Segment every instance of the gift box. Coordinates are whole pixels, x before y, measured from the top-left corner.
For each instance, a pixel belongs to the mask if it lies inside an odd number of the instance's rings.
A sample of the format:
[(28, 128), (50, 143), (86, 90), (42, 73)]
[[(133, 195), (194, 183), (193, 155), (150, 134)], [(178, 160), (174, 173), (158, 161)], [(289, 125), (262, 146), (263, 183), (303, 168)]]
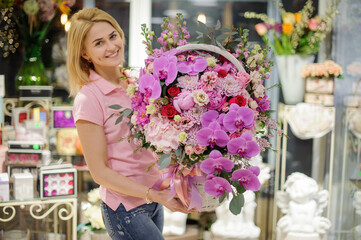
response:
[(71, 164), (64, 164), (62, 165), (55, 165), (45, 166), (40, 168), (40, 196), (42, 199), (47, 198), (71, 196), (77, 196), (77, 173), (76, 169), (71, 167)]
[(7, 173), (0, 173), (0, 202), (5, 201), (9, 201), (9, 178)]
[(326, 106), (333, 106), (334, 104), (334, 95), (328, 94), (322, 94), (310, 93), (306, 93), (304, 99), (304, 100), (306, 103), (315, 104), (320, 104)]
[(33, 199), (34, 197), (34, 178), (32, 174), (28, 172), (23, 172), (25, 173), (15, 173), (12, 175), (13, 179), (13, 183), (14, 197), (17, 200)]
[(305, 85), (305, 92), (308, 93), (328, 94), (333, 94), (334, 92), (334, 79), (332, 78), (306, 78)]

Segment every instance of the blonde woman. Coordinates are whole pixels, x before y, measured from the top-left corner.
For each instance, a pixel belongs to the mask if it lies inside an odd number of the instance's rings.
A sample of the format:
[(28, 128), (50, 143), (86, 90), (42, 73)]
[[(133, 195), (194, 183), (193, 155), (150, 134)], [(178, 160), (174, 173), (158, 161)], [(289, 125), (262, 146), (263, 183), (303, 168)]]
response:
[(131, 101), (125, 92), (129, 80), (122, 68), (124, 56), (124, 33), (113, 17), (101, 10), (95, 8), (79, 10), (71, 19), (71, 27), (68, 33), (68, 52), (67, 65), (70, 77), (71, 95), (75, 96), (73, 111), (74, 119), (86, 161), (92, 177), (100, 186), (100, 194), (102, 201), (102, 212), (106, 228), (112, 239), (126, 239), (139, 240), (150, 239), (154, 240), (162, 239), (163, 217), (163, 205), (173, 211), (190, 212), (174, 198), (169, 200), (170, 190), (156, 191), (151, 188), (159, 177), (159, 171), (154, 167), (146, 173), (146, 168), (155, 161), (153, 154), (147, 150), (142, 150), (135, 153), (136, 145), (127, 141), (117, 141), (130, 134), (126, 120), (115, 126), (116, 117), (108, 118), (115, 110), (108, 107), (116, 103), (127, 108), (131, 108)]

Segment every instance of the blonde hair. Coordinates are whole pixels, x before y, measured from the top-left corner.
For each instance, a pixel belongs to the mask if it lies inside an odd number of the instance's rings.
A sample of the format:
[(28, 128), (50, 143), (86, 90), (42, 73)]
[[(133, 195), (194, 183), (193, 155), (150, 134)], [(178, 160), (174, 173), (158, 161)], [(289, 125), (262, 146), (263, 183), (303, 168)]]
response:
[(75, 96), (82, 86), (90, 82), (89, 78), (90, 70), (93, 67), (92, 64), (82, 57), (83, 51), (85, 50), (84, 41), (86, 35), (94, 24), (98, 22), (107, 22), (113, 26), (117, 31), (119, 33), (123, 43), (122, 51), (124, 57), (124, 35), (123, 31), (117, 22), (112, 16), (105, 12), (99, 9), (95, 8), (84, 8), (73, 15), (70, 20), (71, 26), (68, 33), (67, 44), (67, 68), (69, 76), (70, 90), (70, 95)]

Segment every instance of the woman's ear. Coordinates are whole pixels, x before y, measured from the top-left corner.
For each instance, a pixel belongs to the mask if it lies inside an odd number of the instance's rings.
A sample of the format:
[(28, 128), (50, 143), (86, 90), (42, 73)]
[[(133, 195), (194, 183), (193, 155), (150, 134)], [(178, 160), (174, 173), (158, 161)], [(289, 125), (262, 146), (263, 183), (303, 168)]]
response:
[(83, 57), (81, 58), (83, 58), (90, 63), (91, 61), (91, 59), (84, 51), (81, 56)]

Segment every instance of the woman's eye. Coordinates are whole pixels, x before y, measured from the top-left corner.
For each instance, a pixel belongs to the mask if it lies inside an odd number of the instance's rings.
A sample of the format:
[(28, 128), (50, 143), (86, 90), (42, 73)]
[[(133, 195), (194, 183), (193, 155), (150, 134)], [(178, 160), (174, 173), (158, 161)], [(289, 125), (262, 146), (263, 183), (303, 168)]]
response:
[(112, 34), (110, 38), (112, 39), (117, 37), (117, 34)]
[(97, 43), (96, 41), (95, 46), (99, 46), (103, 43), (100, 41), (98, 42)]

